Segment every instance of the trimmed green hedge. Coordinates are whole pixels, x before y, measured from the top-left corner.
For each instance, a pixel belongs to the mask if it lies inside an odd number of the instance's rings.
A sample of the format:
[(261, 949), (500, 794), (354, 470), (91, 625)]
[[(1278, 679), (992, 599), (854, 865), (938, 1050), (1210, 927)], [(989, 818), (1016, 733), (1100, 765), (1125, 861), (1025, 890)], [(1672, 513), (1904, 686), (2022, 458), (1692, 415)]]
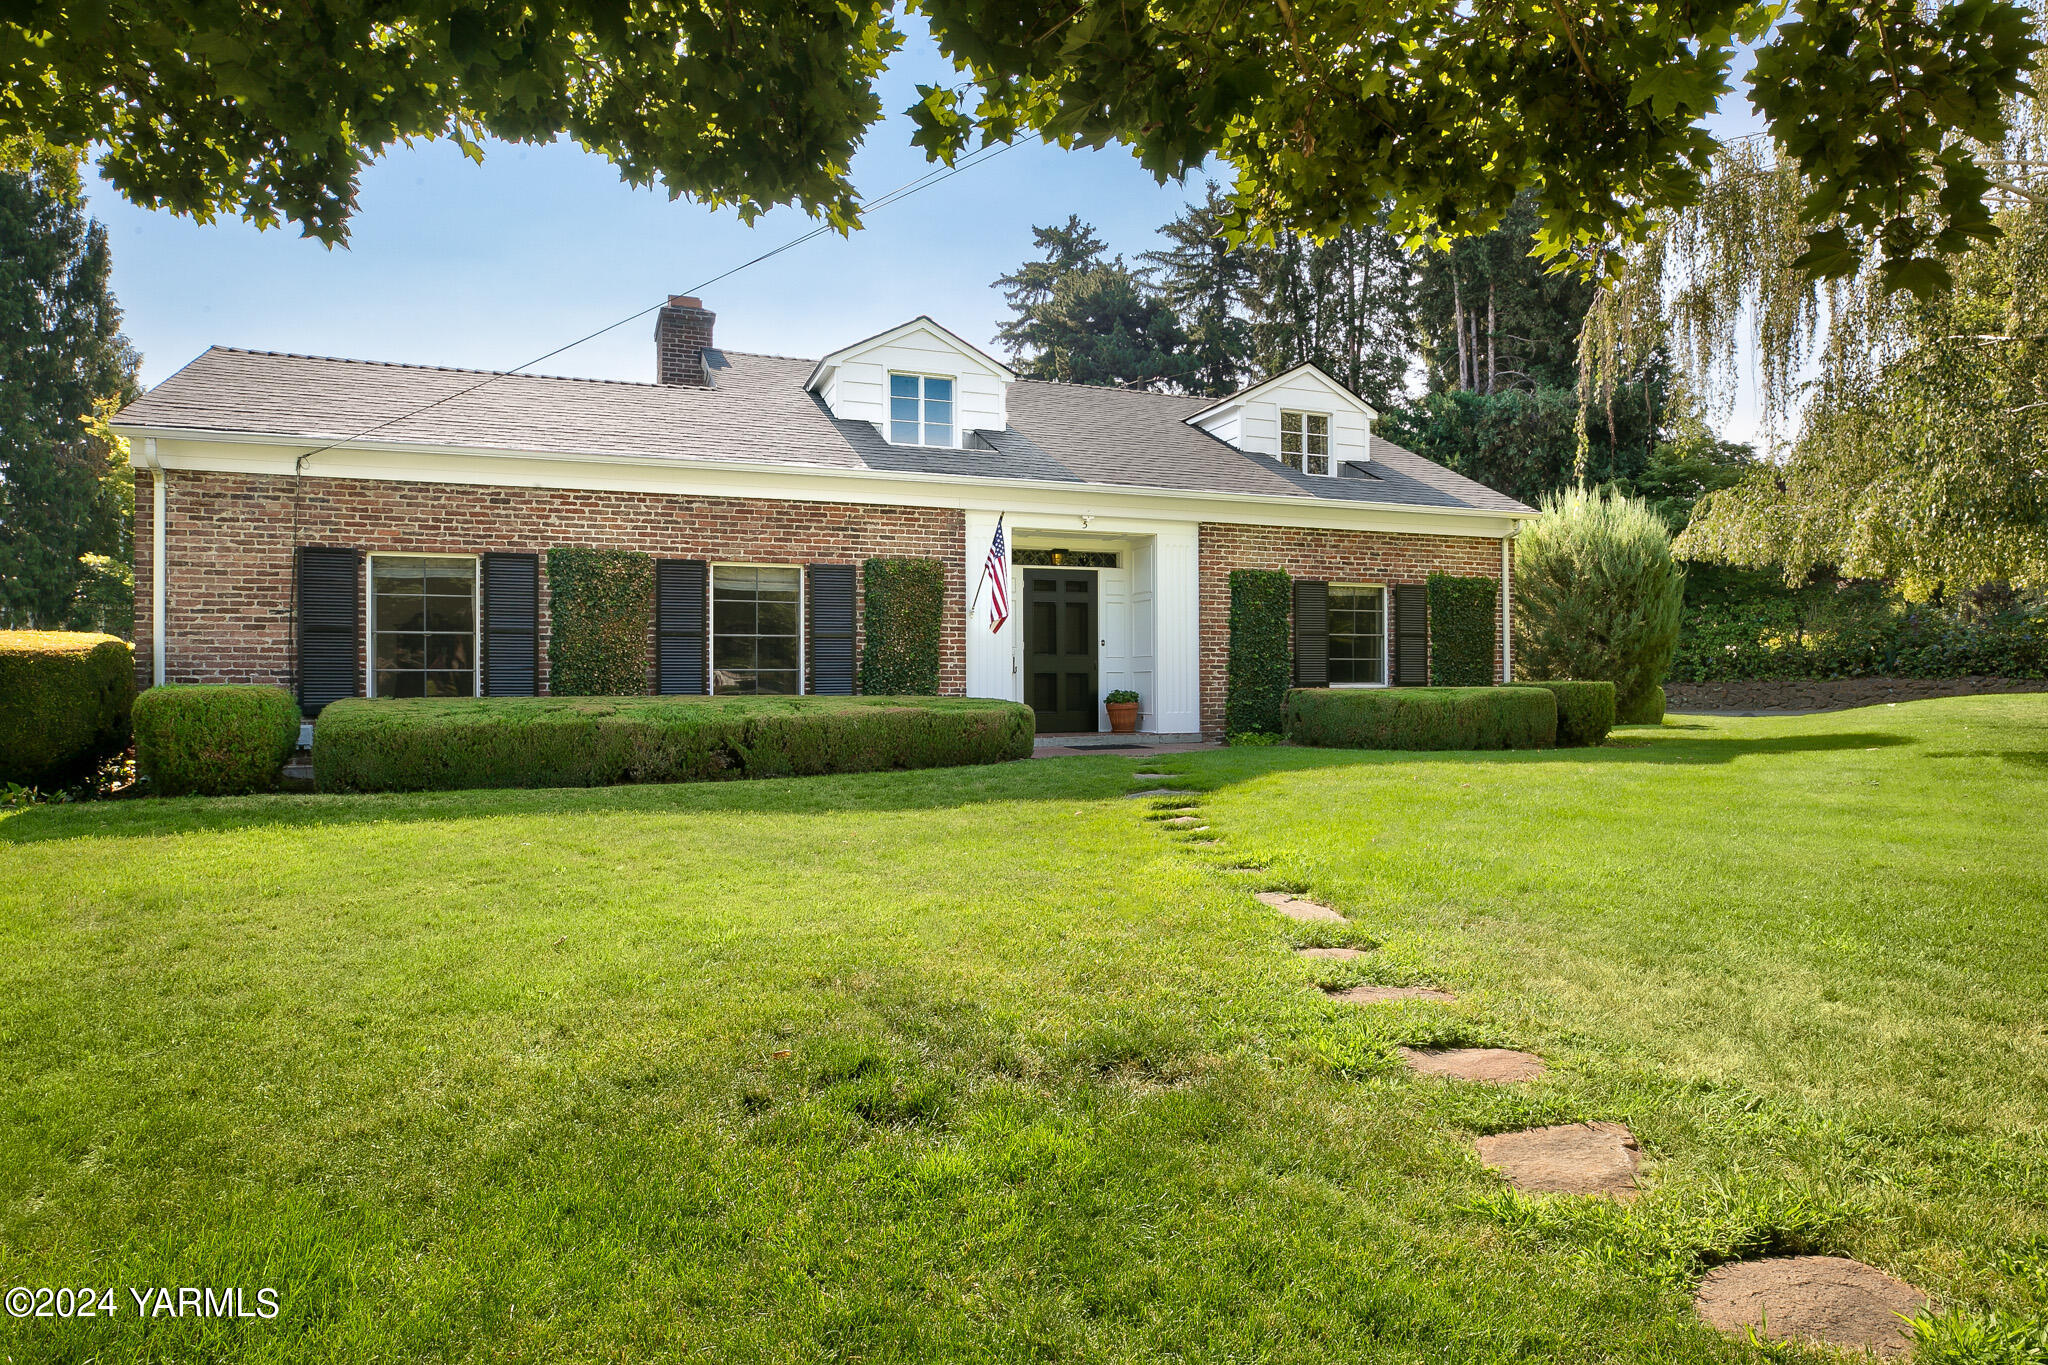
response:
[(1531, 749), (1552, 746), (1557, 732), (1557, 703), (1549, 691), (1531, 687), (1429, 688), (1389, 689), (1294, 689), (1287, 694), (1287, 737), (1295, 743), (1323, 747), (1413, 750)]
[(867, 695), (926, 696), (939, 692), (940, 657), (946, 589), (943, 565), (936, 559), (873, 558), (863, 564), (863, 643), (859, 673), (859, 690)]
[(1624, 712), (1618, 712), (1616, 723), (1625, 725), (1644, 724), (1662, 725), (1666, 709), (1666, 693), (1660, 684), (1650, 688), (1637, 696), (1633, 705)]
[(330, 704), (316, 722), (313, 758), (318, 786), (326, 792), (581, 786), (790, 776), (992, 763), (1030, 757), (1035, 730), (1032, 710), (1012, 702), (968, 698), (735, 696), (596, 699), (351, 699)]
[(0, 631), (0, 783), (55, 787), (89, 775), (105, 760), (127, 747), (136, 686), (132, 646), (110, 635), (67, 632)]
[(1495, 644), (1500, 632), (1498, 584), (1494, 578), (1431, 574), (1427, 580), (1431, 683), (1440, 686), (1486, 686), (1496, 681), (1494, 669)]
[(1556, 700), (1557, 712), (1556, 744), (1560, 747), (1599, 746), (1616, 722), (1616, 685), (1610, 681), (1545, 681), (1516, 684), (1548, 690)]
[(137, 769), (153, 795), (230, 795), (272, 790), (278, 785), (281, 769), (297, 746), (301, 725), (300, 708), (289, 690), (266, 685), (209, 684), (156, 686), (143, 693), (133, 706)]
[(548, 647), (550, 694), (558, 696), (641, 696), (651, 691), (650, 633), (653, 607), (654, 563), (649, 553), (623, 549), (563, 547), (547, 551), (550, 616)]
[(1292, 586), (1287, 574), (1275, 570), (1241, 569), (1230, 572), (1229, 581), (1231, 595), (1225, 726), (1227, 734), (1282, 733), (1287, 717), (1287, 694), (1292, 678), (1291, 638)]

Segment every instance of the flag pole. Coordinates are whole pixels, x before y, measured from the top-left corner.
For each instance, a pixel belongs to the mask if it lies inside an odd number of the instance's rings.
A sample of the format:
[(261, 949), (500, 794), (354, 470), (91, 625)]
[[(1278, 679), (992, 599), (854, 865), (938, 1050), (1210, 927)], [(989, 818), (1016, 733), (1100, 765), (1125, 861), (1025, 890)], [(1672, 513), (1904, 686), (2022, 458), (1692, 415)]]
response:
[[(984, 556), (983, 568), (970, 601), (968, 615), (971, 620), (978, 603), (981, 590), (986, 583), (992, 567), (988, 561), (988, 557)], [(996, 534), (1000, 535), (1004, 514), (999, 513)], [(993, 548), (993, 536), (991, 546)], [(1007, 553), (1005, 559), (1007, 563)]]

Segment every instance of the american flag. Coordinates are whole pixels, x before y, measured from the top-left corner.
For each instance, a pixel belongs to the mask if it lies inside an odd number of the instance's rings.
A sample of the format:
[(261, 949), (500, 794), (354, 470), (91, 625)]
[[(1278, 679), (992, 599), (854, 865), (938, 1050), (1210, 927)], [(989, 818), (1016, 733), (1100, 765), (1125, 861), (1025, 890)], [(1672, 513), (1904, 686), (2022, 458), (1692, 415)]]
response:
[(984, 572), (990, 586), (990, 628), (992, 633), (1000, 631), (1007, 618), (1008, 610), (1006, 550), (1002, 518), (1000, 514), (987, 559)]

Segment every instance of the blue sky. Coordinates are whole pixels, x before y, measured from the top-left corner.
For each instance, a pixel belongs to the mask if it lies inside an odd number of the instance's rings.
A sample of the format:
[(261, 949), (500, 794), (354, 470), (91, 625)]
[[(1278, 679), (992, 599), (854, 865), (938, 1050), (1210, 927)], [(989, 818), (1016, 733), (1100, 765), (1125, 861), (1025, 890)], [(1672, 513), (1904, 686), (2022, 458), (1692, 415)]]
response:
[[(625, 185), (607, 162), (567, 143), (535, 148), (493, 144), (480, 167), (445, 142), (397, 149), (365, 172), (350, 245), (331, 250), (288, 229), (260, 231), (236, 219), (208, 225), (132, 206), (103, 184), (90, 194), (90, 210), (108, 226), (126, 332), (142, 353), (144, 383), (156, 384), (211, 344), (483, 369), (507, 369), (710, 278), (815, 226), (794, 209), (773, 212), (746, 228), (734, 215)], [(1160, 244), (1156, 229), (1201, 191), (1200, 179), (1158, 186), (1124, 149), (1070, 152), (1034, 143), (1022, 144), (877, 213), (850, 239), (829, 233), (705, 290), (722, 346), (811, 358), (922, 312), (984, 346), (1007, 309), (991, 282), (1033, 254), (1030, 227), (1079, 214), (1127, 257)], [(872, 131), (853, 168), (862, 194), (874, 198), (931, 171), (898, 111), (915, 101), (915, 84), (958, 79), (925, 37), (912, 37), (882, 84), (887, 121)], [(535, 372), (636, 380), (652, 379), (652, 318), (642, 318), (537, 366)], [(1739, 132), (1754, 125), (1739, 114), (1717, 122)], [(1749, 425), (1740, 404), (1730, 435)]]

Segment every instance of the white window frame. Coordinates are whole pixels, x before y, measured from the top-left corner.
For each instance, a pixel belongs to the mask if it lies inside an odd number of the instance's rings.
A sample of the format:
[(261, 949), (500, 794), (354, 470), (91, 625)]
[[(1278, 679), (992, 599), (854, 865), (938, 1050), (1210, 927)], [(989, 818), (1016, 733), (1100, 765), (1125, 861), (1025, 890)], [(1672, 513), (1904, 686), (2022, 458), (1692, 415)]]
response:
[[(808, 576), (802, 564), (755, 561), (717, 561), (708, 564), (705, 596), (706, 618), (705, 656), (706, 695), (717, 695), (715, 652), (716, 575), (720, 569), (787, 569), (796, 571), (798, 588), (797, 607), (797, 633), (798, 651), (797, 672), (798, 696), (808, 695)], [(730, 693), (725, 695), (762, 695), (758, 694)]]
[(481, 695), (482, 612), (481, 605), (481, 554), (429, 553), (402, 551), (381, 551), (364, 554), (364, 600), (365, 608), (363, 653), (365, 697), (377, 697), (376, 685), (375, 636), (377, 632), (374, 562), (381, 558), (464, 560), (472, 562), (472, 610), (473, 632), (472, 659), (472, 699)]
[[(908, 443), (896, 441), (893, 432), (893, 384), (885, 382), (883, 395), (885, 407), (884, 419), (881, 425), (882, 434), (891, 444), (908, 445), (931, 449), (959, 449), (962, 435), (960, 420), (960, 379), (958, 375), (897, 369), (885, 371), (887, 380), (892, 381), (897, 376), (917, 378), (920, 382), (918, 430), (920, 441)], [(952, 442), (945, 446), (931, 446), (921, 439), (929, 425), (924, 416), (926, 399), (923, 394), (923, 381), (928, 379), (943, 379), (953, 384), (951, 405), (953, 409)]]
[[(1365, 590), (1375, 590), (1380, 593), (1382, 602), (1382, 679), (1378, 682), (1365, 682), (1329, 683), (1329, 687), (1369, 689), (1390, 687), (1392, 669), (1391, 646), (1391, 598), (1389, 585), (1380, 583), (1329, 582), (1325, 592)], [(1326, 629), (1325, 641), (1326, 659), (1330, 632)]]
[[(1311, 477), (1332, 477), (1336, 475), (1335, 429), (1334, 414), (1326, 411), (1314, 411), (1303, 409), (1279, 409), (1276, 431), (1278, 459), (1281, 463)], [(1310, 474), (1306, 467), (1310, 456), (1308, 422), (1309, 418), (1320, 418), (1324, 424), (1323, 438), (1326, 446), (1322, 457), (1326, 462), (1326, 470), (1321, 474)], [(1286, 419), (1291, 416), (1302, 418), (1302, 448), (1300, 465), (1291, 464), (1285, 447)]]

